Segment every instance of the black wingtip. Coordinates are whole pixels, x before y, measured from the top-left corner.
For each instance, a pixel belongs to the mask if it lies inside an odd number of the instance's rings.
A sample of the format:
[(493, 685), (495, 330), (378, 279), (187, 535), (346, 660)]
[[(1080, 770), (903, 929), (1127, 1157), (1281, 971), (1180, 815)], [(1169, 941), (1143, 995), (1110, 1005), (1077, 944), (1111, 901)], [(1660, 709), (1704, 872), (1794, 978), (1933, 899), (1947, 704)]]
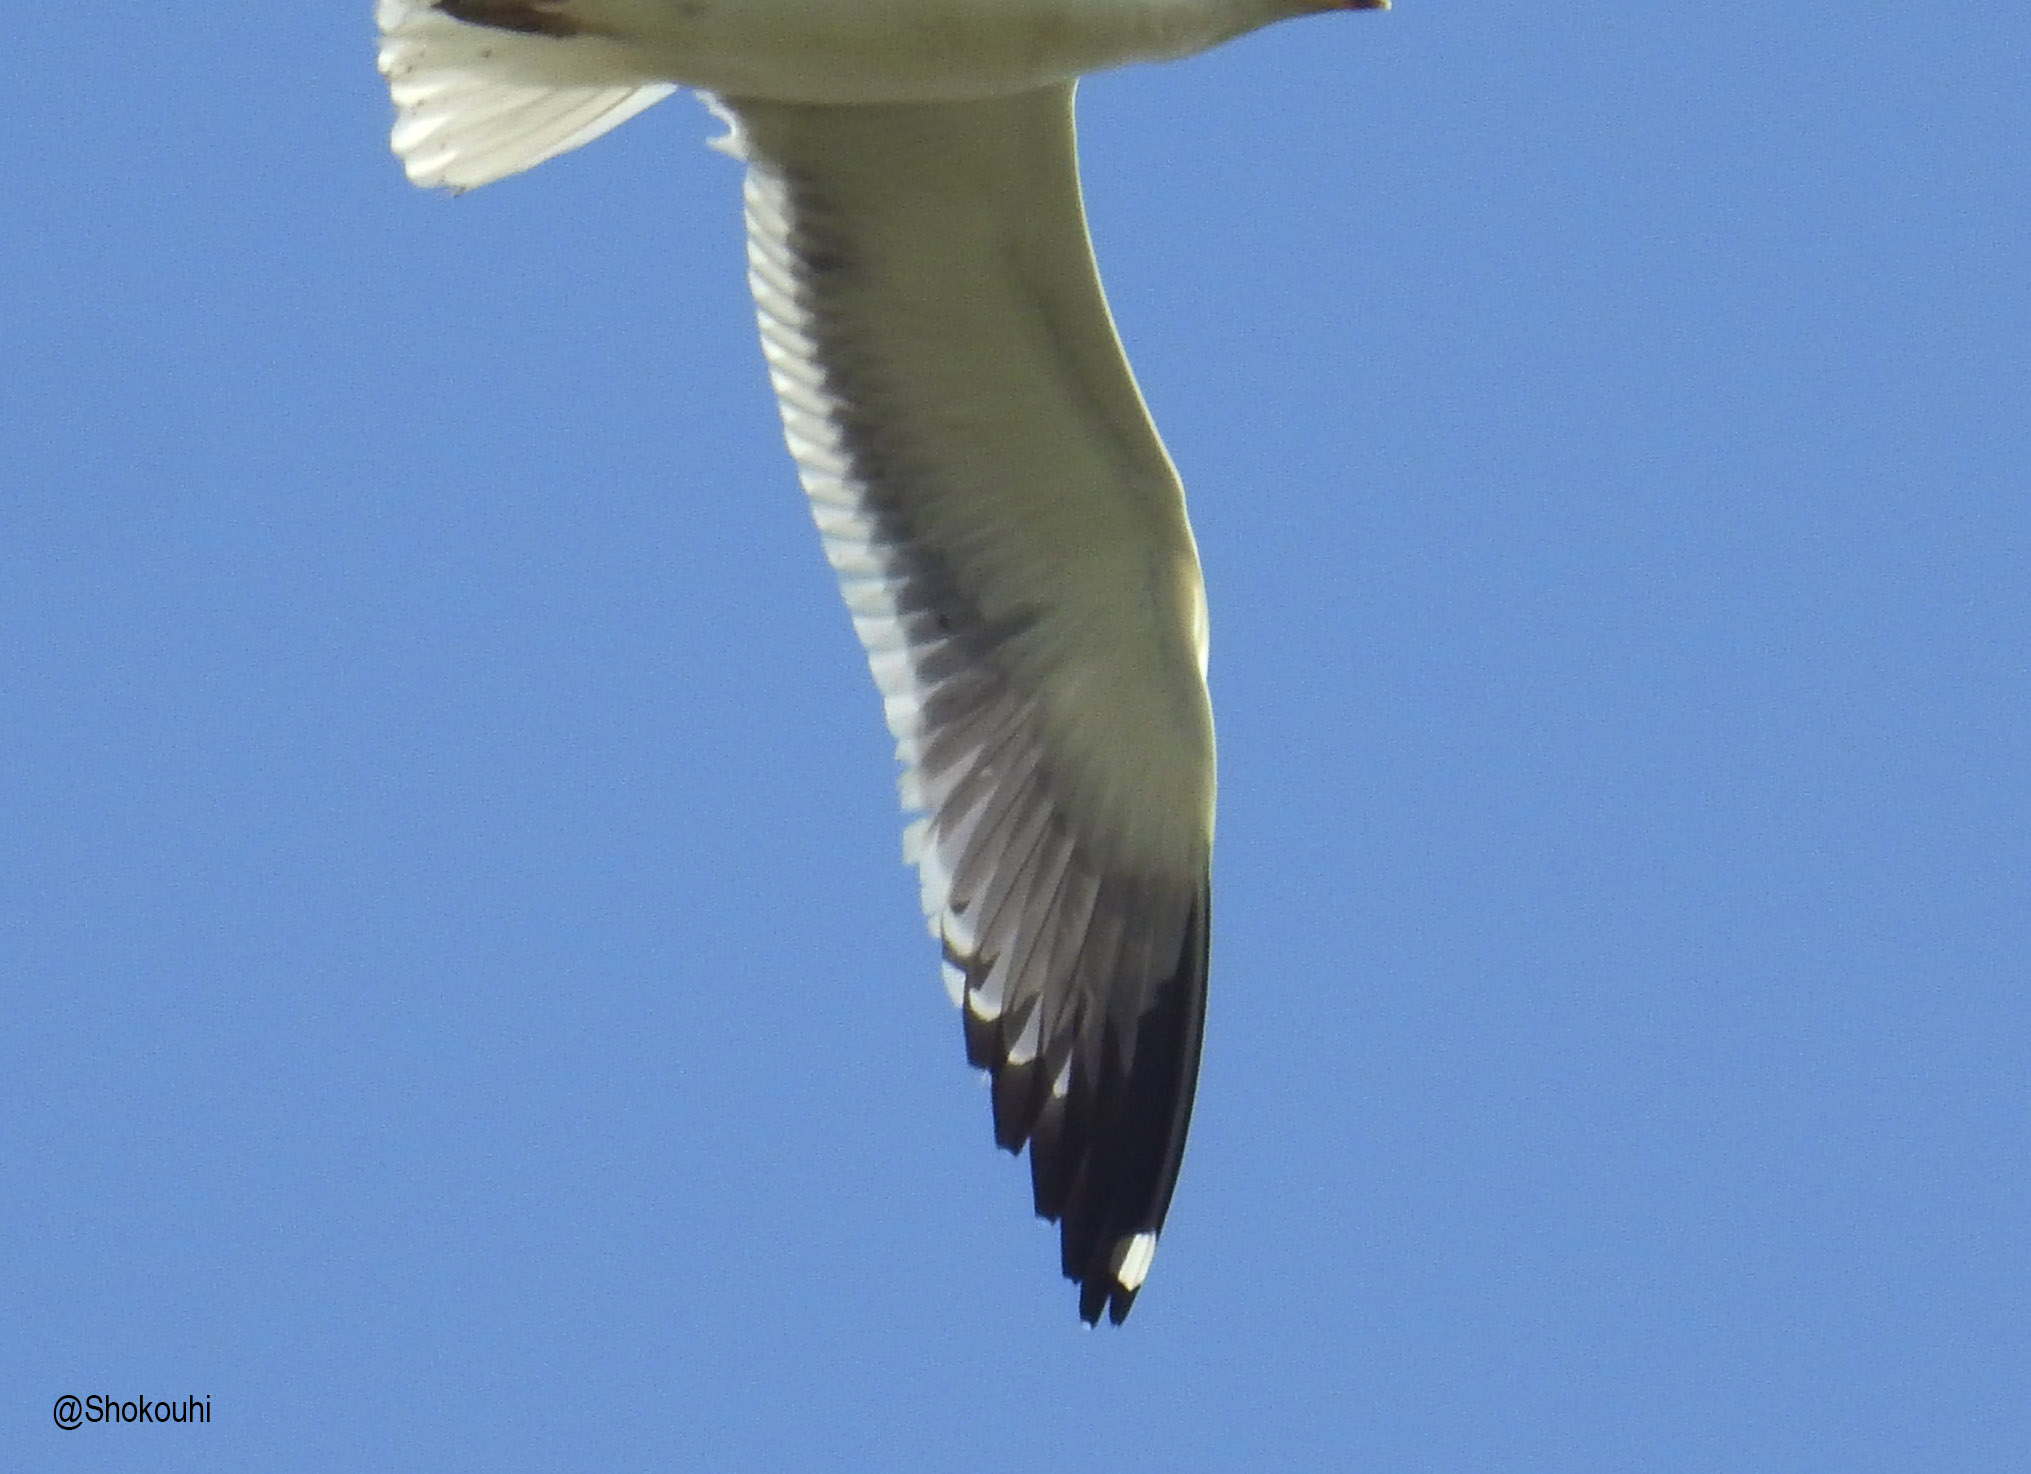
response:
[[(1121, 972), (1100, 971), (1092, 980), (1101, 997), (1088, 993), (1042, 1053), (1012, 1063), (1010, 1046), (1030, 1021), (1029, 1009), (989, 1018), (975, 1011), (970, 983), (992, 965), (986, 959), (946, 959), (967, 970), (969, 982), (961, 1009), (967, 1059), (991, 1073), (995, 1144), (1014, 1153), (1028, 1146), (1036, 1214), (1060, 1224), (1061, 1272), (1080, 1287), (1079, 1314), (1085, 1324), (1122, 1323), (1131, 1309), (1175, 1189), (1193, 1106), (1203, 1036), (1209, 951), (1209, 888), (1203, 879), (1195, 895), (1166, 921), (1150, 913), (1151, 896), (1134, 881), (1102, 883), (1100, 903), (1128, 922), (1108, 950)], [(1124, 1021), (1103, 992), (1110, 981), (1144, 998), (1144, 1010)], [(1141, 1236), (1140, 1260), (1123, 1259)], [(1149, 929), (1130, 942), (1136, 920)], [(1168, 952), (1169, 967), (1147, 965)]]
[(1192, 1109), (1203, 1036), (1209, 939), (1207, 892), (1202, 888), (1186, 920), (1172, 972), (1155, 988), (1152, 1005), (1139, 1018), (1126, 1051), (1111, 1026), (1102, 1044), (1099, 1080), (1073, 1079), (1069, 1093), (1042, 1113), (1030, 1143), (1037, 1212), (1060, 1221), (1062, 1273), (1080, 1285), (1080, 1319), (1094, 1325), (1104, 1307), (1112, 1324), (1123, 1323), (1141, 1285), (1122, 1285), (1118, 1272), (1127, 1243), (1137, 1235), (1160, 1232), (1177, 1182)]
[(1109, 1293), (1109, 1314), (1110, 1324), (1118, 1326), (1124, 1322), (1135, 1299), (1138, 1291), (1117, 1285)]
[(1079, 1312), (1081, 1320), (1089, 1327), (1096, 1326), (1104, 1309), (1110, 1325), (1119, 1326), (1125, 1321), (1140, 1289), (1121, 1285), (1111, 1270), (1104, 1269), (1079, 1279), (1080, 1291)]
[[(1080, 1319), (1088, 1326), (1095, 1326), (1108, 1302), (1111, 1279), (1094, 1275), (1081, 1283), (1079, 1311)], [(1120, 1324), (1120, 1316), (1114, 1316), (1111, 1323)]]

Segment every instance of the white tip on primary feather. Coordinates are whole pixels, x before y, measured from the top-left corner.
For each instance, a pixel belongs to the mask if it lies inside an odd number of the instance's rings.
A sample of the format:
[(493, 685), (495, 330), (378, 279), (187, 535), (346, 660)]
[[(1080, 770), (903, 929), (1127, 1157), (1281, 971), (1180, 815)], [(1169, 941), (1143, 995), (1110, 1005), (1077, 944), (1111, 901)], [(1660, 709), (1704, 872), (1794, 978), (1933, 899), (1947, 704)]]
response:
[(390, 142), (412, 182), (423, 187), (473, 188), (524, 170), (594, 139), (675, 91), (673, 84), (646, 81), (633, 70), (623, 49), (604, 39), (531, 35), (461, 22), (426, 0), (379, 0), (375, 14), (381, 33), (378, 62), (398, 111)]
[(1125, 1290), (1134, 1291), (1140, 1288), (1152, 1264), (1158, 1237), (1154, 1232), (1142, 1231), (1125, 1240), (1117, 1250), (1117, 1262), (1114, 1272), (1115, 1280)]

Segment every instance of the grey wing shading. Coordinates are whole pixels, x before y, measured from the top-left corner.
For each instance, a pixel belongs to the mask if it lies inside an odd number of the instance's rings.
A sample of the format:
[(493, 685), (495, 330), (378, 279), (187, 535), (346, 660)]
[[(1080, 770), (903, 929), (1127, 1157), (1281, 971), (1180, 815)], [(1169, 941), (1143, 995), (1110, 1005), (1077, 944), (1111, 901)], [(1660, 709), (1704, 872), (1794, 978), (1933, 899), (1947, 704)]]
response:
[(1036, 1212), (1061, 1224), (1062, 1272), (1080, 1285), (1081, 1318), (1123, 1320), (1144, 1280), (1177, 1178), (1196, 1084), (1205, 1006), (1214, 773), (1202, 586), (1179, 485), (1122, 357), (1092, 263), (1079, 199), (1070, 84), (1006, 99), (922, 106), (836, 108), (720, 99), (734, 130), (722, 146), (744, 160), (750, 273), (770, 375), (811, 508), (880, 690), (901, 763), (904, 805), (921, 813), (904, 841), (963, 1021), (967, 1059), (991, 1073), (995, 1141), (1013, 1153), (1029, 1147)]

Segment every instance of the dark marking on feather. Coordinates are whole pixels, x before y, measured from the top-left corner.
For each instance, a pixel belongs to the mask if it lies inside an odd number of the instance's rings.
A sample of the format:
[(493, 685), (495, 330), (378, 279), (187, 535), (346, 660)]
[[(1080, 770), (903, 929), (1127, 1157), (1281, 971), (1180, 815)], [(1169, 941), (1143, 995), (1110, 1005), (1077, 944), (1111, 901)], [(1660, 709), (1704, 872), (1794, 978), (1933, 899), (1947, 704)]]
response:
[(461, 22), (520, 34), (566, 39), (586, 34), (588, 29), (560, 12), (555, 3), (546, 4), (541, 0), (436, 0), (435, 8)]

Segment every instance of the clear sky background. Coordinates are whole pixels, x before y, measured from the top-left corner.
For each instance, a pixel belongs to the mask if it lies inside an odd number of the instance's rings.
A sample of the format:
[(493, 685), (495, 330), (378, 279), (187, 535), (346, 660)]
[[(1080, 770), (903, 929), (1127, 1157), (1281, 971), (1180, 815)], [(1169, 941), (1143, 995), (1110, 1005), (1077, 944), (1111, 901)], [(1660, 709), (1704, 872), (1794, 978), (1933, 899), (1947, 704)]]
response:
[[(701, 146), (714, 125), (679, 97), (581, 154), (458, 200), (411, 191), (390, 156), (367, 3), (196, 7), (79, 1), (9, 14), (0, 223), (0, 1465), (17, 1470), (2007, 1470), (2031, 1437), (2031, 15), (2012, 5), (1431, 3), (1290, 24), (1188, 64), (1097, 78), (1081, 94), (1086, 190), (1120, 330), (1188, 485), (1209, 587), (1222, 770), (1211, 1019), (1194, 1131), (1163, 1252), (1126, 1328), (1084, 1333), (1019, 1165), (997, 1153), (900, 857), (889, 739), (781, 443), (743, 287), (735, 166)], [(64, 1393), (210, 1397), (209, 1427), (55, 1429)]]

